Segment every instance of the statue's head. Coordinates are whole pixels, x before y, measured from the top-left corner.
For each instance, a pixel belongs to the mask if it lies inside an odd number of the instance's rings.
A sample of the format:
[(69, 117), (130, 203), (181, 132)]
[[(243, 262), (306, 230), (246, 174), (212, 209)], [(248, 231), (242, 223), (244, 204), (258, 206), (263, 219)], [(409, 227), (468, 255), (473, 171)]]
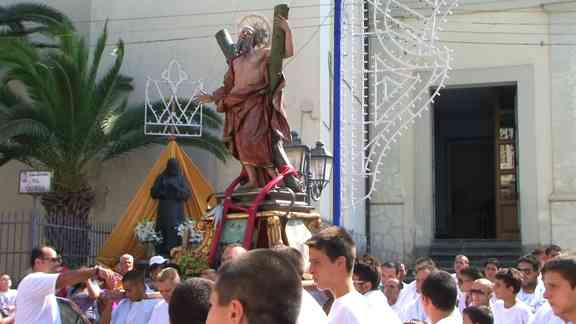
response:
[(268, 45), (270, 30), (269, 25), (265, 18), (257, 15), (249, 15), (251, 16), (244, 17), (238, 26), (238, 33), (237, 48), (238, 54), (243, 54), (252, 49), (269, 46)]
[(167, 162), (167, 165), (165, 170), (165, 174), (169, 176), (179, 176), (180, 174), (180, 169), (178, 161), (174, 158), (170, 158)]

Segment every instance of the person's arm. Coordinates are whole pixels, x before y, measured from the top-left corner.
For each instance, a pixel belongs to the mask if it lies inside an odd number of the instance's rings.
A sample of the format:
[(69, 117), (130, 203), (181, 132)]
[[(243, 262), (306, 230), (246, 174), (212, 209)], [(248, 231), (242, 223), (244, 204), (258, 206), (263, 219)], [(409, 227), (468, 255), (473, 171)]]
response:
[(294, 45), (293, 38), (290, 26), (287, 19), (284, 18), (278, 15), (275, 19), (275, 23), (277, 24), (279, 28), (283, 30), (285, 34), (285, 47), (284, 58), (289, 58), (293, 56), (294, 54)]
[(86, 282), (87, 292), (88, 292), (88, 296), (93, 299), (98, 299), (100, 296), (100, 292), (101, 292), (100, 288), (97, 283), (93, 283), (92, 280), (88, 279)]
[(59, 275), (56, 282), (56, 290), (71, 286), (81, 282), (85, 281), (94, 276), (98, 276), (98, 278), (105, 280), (110, 280), (108, 279), (114, 275), (111, 270), (106, 269), (96, 266), (97, 267), (86, 268), (75, 270), (68, 271)]

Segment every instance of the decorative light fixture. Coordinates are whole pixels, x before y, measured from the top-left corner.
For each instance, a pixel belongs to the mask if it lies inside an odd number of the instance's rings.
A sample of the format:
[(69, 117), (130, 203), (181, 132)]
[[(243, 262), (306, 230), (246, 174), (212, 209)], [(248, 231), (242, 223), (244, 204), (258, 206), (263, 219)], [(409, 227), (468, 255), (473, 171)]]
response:
[(315, 147), (312, 149), (306, 145), (302, 144), (300, 139), (297, 133), (293, 132), (293, 137), (292, 144), (284, 146), (288, 159), (294, 168), (298, 170), (303, 176), (305, 184), (307, 199), (308, 203), (319, 200), (323, 190), (330, 181), (332, 171), (333, 159), (332, 155), (326, 151), (324, 144), (321, 142), (317, 142)]
[(329, 182), (331, 177), (333, 164), (333, 157), (325, 148), (324, 144), (318, 141), (313, 149), (310, 150), (310, 156), (309, 179), (307, 189), (310, 196), (315, 201), (319, 200), (322, 192)]

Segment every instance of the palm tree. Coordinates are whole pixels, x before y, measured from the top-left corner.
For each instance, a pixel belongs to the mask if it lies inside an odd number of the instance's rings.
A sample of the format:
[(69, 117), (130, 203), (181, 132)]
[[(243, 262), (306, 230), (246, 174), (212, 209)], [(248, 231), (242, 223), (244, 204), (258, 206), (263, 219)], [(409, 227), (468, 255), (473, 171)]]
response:
[[(43, 195), (41, 201), (50, 224), (87, 227), (89, 213), (94, 201), (94, 190), (86, 178), (90, 167), (153, 143), (165, 143), (166, 139), (144, 136), (144, 104), (129, 108), (127, 98), (132, 88), (131, 79), (119, 73), (124, 57), (124, 46), (122, 41), (117, 42), (115, 62), (103, 73), (99, 72), (101, 60), (106, 47), (107, 33), (106, 25), (91, 56), (84, 39), (75, 33), (56, 36), (57, 48), (39, 48), (25, 39), (12, 37), (0, 38), (0, 128), (0, 166), (12, 160), (19, 161), (35, 169), (53, 170), (55, 183), (54, 191)], [(222, 123), (215, 111), (204, 109), (202, 137), (180, 141), (206, 150), (221, 160), (226, 160), (227, 153), (224, 146), (216, 134)], [(87, 255), (86, 236), (60, 232), (49, 234), (52, 243), (69, 254)]]
[[(42, 4), (32, 3), (20, 3), (7, 6), (0, 6), (0, 37), (25, 37), (36, 46), (41, 47), (54, 47), (58, 46), (52, 41), (54, 36), (74, 33), (75, 29), (71, 20), (61, 12), (51, 7)], [(41, 43), (40, 39), (44, 40)], [(45, 36), (43, 38), (38, 36)]]

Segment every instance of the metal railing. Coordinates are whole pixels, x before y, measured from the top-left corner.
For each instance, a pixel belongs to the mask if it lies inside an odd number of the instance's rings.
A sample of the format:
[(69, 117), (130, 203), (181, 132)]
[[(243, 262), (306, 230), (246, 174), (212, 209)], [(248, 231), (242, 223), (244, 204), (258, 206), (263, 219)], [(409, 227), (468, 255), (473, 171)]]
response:
[[(20, 211), (2, 211), (0, 215), (0, 272), (6, 272), (11, 276), (14, 285), (27, 274), (30, 268), (30, 253), (33, 247), (41, 245), (51, 245), (61, 252), (64, 259), (68, 262), (75, 265), (81, 264), (88, 265), (94, 264), (98, 251), (102, 247), (113, 228), (114, 224), (88, 224), (81, 226), (72, 221), (68, 224), (51, 224), (46, 221), (43, 215), (34, 212)], [(65, 242), (75, 244), (82, 244), (85, 253), (69, 253), (62, 246), (58, 246), (50, 236), (59, 235), (59, 242)]]

